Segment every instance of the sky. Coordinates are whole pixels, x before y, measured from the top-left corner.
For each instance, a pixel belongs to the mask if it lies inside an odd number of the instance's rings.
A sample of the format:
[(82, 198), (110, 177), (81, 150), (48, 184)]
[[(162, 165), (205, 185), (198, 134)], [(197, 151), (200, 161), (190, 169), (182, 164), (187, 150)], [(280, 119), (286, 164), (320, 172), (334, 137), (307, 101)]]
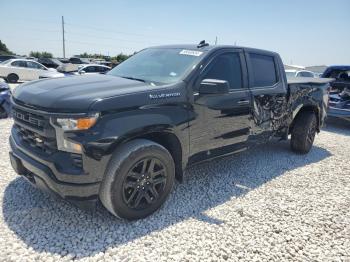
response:
[(218, 0), (214, 1), (176, 0), (172, 1), (156, 0), (139, 1), (133, 0), (101, 0), (97, 1), (81, 0), (59, 0), (55, 1), (39, 0), (1, 0), (0, 31), (0, 38), (9, 49), (19, 54), (28, 55), (30, 51), (47, 51), (58, 57), (63, 57), (61, 16), (65, 17), (66, 57), (88, 52), (114, 56), (121, 52), (129, 54), (150, 46), (168, 44), (196, 44), (203, 39), (213, 45), (217, 36), (217, 44), (228, 44), (266, 49), (280, 53), (285, 64), (291, 64), (307, 66), (314, 65), (350, 64), (350, 0), (344, 0), (295, 0), (291, 1), (273, 0)]

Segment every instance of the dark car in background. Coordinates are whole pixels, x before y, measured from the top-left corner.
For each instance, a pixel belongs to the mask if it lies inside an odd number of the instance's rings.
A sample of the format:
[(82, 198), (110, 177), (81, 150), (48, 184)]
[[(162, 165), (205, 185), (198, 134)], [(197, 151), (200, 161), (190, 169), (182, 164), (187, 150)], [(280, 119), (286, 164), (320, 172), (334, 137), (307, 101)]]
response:
[(61, 63), (65, 64), (70, 63), (69, 59), (67, 58), (57, 58)]
[(63, 64), (61, 61), (55, 58), (39, 58), (38, 61), (40, 63), (48, 68), (55, 68), (55, 69)]
[(69, 63), (76, 64), (89, 64), (90, 62), (91, 61), (87, 58), (73, 57), (72, 57), (70, 58), (69, 59)]
[(10, 59), (15, 59), (19, 57), (15, 55), (14, 55), (0, 55), (0, 63)]
[(11, 96), (11, 92), (9, 87), (7, 83), (5, 82), (0, 81), (0, 119), (3, 118), (7, 118), (10, 114), (11, 108), (11, 104), (10, 100)]
[(330, 82), (331, 88), (329, 102), (328, 116), (335, 117), (344, 118), (342, 119), (350, 120), (350, 65), (346, 65), (342, 66), (332, 66), (328, 67), (322, 75), (323, 78), (333, 78), (336, 80), (331, 83)]

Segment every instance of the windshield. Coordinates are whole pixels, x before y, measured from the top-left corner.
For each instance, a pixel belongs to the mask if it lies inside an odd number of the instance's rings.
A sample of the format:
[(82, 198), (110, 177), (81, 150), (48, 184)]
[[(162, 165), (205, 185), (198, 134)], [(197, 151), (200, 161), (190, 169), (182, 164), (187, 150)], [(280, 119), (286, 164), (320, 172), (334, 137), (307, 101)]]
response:
[(90, 60), (87, 58), (80, 58), (80, 60), (84, 63), (88, 63), (86, 64), (90, 63)]
[(57, 59), (53, 58), (51, 58), (51, 61), (58, 65), (62, 65), (63, 63)]
[(203, 53), (202, 51), (177, 49), (173, 48), (149, 48), (151, 49), (146, 49), (134, 55), (110, 71), (108, 74), (111, 75), (128, 78), (154, 83), (167, 84), (176, 82), (183, 78), (196, 64), (199, 60)]
[(9, 63), (11, 59), (7, 59), (9, 60), (6, 60), (2, 62), (0, 62), (0, 64), (5, 64)]

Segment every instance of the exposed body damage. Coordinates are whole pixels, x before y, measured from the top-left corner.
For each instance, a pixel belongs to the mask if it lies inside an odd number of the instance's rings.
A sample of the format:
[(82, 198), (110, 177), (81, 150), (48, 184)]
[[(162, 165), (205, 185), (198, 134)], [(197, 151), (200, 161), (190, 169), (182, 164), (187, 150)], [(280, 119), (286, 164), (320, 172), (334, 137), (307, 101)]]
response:
[[(313, 98), (316, 96), (322, 96), (324, 92), (323, 88), (327, 88), (327, 86), (319, 86), (313, 88), (310, 86), (295, 84), (289, 84), (287, 93), (284, 95), (273, 96), (269, 95), (257, 97), (254, 98), (254, 105), (253, 114), (254, 124), (258, 129), (271, 132), (271, 136), (283, 134), (287, 131), (296, 115), (303, 107), (307, 106), (313, 109), (319, 113), (322, 107), (317, 99)], [(323, 118), (320, 123), (321, 125), (323, 122)]]
[[(247, 149), (250, 145), (265, 142), (273, 137), (285, 139), (291, 134), (291, 147), (294, 152), (306, 154), (311, 149), (315, 135), (323, 124), (327, 109), (329, 80), (301, 78), (287, 82), (282, 61), (277, 53), (262, 50), (231, 46), (209, 46), (203, 42), (199, 46), (188, 45), (155, 47), (143, 50), (104, 75), (83, 76), (35, 81), (16, 88), (13, 95), (14, 121), (10, 139), (11, 150), (10, 157), (14, 169), (38, 187), (55, 193), (66, 199), (81, 204), (94, 203), (100, 199), (107, 209), (115, 215), (131, 219), (143, 217), (155, 211), (165, 199), (171, 188), (174, 178), (182, 179), (184, 169), (189, 165)], [(141, 198), (147, 208), (135, 209), (135, 205), (140, 205)]]

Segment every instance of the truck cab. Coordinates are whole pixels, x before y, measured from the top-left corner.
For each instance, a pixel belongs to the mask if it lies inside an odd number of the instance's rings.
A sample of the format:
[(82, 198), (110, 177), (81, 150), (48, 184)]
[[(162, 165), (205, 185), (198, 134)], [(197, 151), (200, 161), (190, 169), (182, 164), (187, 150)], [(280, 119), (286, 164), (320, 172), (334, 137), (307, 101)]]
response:
[(42, 189), (53, 193), (81, 206), (90, 206), (99, 201), (115, 216), (130, 219), (144, 218), (159, 209), (171, 191), (175, 179), (181, 181), (186, 167), (213, 158), (239, 152), (255, 144), (264, 142), (272, 138), (287, 139), (291, 135), (291, 147), (294, 152), (304, 154), (310, 151), (316, 134), (324, 122), (328, 100), (329, 79), (298, 79), (288, 83), (280, 56), (274, 52), (235, 46), (210, 46), (202, 41), (199, 45), (180, 45), (152, 47), (141, 51), (120, 64), (105, 75), (87, 75), (56, 79), (40, 80), (24, 84), (16, 88), (12, 98), (14, 122), (10, 139), (11, 150), (10, 157), (13, 168), (31, 183)]

